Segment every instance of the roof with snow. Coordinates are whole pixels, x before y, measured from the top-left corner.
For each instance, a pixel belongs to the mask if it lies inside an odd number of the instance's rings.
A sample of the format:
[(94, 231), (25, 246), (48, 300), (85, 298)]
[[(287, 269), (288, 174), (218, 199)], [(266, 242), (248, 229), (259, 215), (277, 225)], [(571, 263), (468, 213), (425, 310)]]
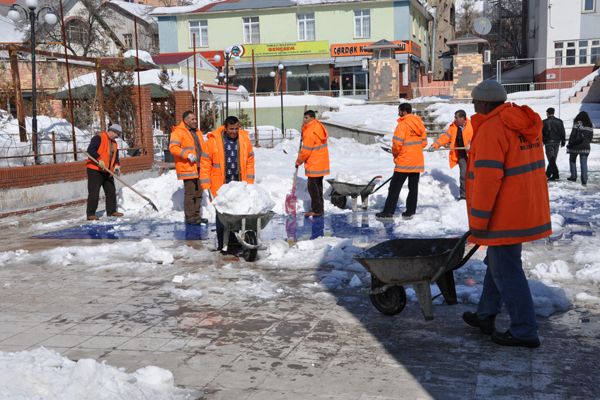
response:
[(135, 16), (149, 24), (156, 24), (157, 20), (151, 16), (151, 12), (153, 11), (154, 7), (149, 5), (132, 3), (124, 1), (112, 0), (105, 4), (110, 4), (120, 9), (133, 16)]

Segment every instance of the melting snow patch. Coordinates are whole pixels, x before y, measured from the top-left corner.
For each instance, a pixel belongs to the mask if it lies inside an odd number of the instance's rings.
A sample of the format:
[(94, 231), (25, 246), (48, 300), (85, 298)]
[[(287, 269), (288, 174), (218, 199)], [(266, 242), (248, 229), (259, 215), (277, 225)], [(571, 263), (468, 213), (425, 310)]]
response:
[(537, 264), (530, 272), (533, 277), (544, 282), (560, 281), (564, 281), (573, 279), (573, 276), (569, 270), (569, 265), (565, 261), (561, 260), (554, 260), (549, 266), (543, 263)]

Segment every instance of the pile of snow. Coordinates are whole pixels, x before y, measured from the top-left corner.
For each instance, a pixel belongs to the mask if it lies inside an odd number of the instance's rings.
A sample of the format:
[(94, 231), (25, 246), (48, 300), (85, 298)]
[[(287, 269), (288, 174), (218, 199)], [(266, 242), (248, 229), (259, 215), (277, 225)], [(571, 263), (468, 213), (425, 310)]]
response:
[(40, 399), (57, 400), (100, 399), (126, 399), (131, 400), (160, 399), (171, 400), (192, 398), (192, 392), (174, 387), (174, 375), (168, 370), (153, 366), (141, 368), (131, 374), (102, 362), (102, 364), (92, 359), (81, 359), (76, 362), (64, 357), (52, 350), (38, 348), (34, 350), (11, 353), (7, 352), (0, 352), (0, 399)]
[[(134, 58), (138, 57), (140, 60), (145, 62), (154, 64), (154, 62), (152, 56), (147, 51), (141, 50), (127, 50), (123, 55), (124, 58), (134, 57)], [(124, 3), (127, 4), (132, 4), (130, 3)]]
[(339, 173), (335, 176), (334, 180), (338, 182), (340, 182), (357, 185), (366, 185), (370, 182), (372, 178), (365, 177), (363, 176), (359, 176), (347, 173)]
[(245, 182), (238, 182), (234, 181), (224, 185), (218, 190), (217, 195), (213, 202), (213, 204), (220, 213), (235, 215), (251, 215), (267, 213), (275, 208), (275, 204), (267, 192), (256, 185), (248, 184)]

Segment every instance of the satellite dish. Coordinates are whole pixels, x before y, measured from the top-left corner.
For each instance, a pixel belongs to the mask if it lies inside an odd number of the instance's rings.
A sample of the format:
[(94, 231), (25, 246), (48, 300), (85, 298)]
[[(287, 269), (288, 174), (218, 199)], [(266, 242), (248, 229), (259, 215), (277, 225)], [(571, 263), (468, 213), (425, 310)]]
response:
[(480, 17), (475, 19), (473, 23), (473, 27), (476, 33), (480, 35), (487, 35), (491, 31), (492, 25), (489, 19), (485, 17)]

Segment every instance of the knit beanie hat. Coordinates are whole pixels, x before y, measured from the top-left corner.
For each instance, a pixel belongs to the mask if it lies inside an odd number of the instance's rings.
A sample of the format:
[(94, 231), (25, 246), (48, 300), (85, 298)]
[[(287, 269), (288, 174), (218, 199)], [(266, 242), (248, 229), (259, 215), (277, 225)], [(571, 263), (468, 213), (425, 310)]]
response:
[(502, 102), (506, 101), (507, 97), (507, 93), (503, 86), (496, 81), (492, 80), (484, 80), (474, 88), (472, 92), (472, 99), (474, 100), (493, 103), (498, 102)]

